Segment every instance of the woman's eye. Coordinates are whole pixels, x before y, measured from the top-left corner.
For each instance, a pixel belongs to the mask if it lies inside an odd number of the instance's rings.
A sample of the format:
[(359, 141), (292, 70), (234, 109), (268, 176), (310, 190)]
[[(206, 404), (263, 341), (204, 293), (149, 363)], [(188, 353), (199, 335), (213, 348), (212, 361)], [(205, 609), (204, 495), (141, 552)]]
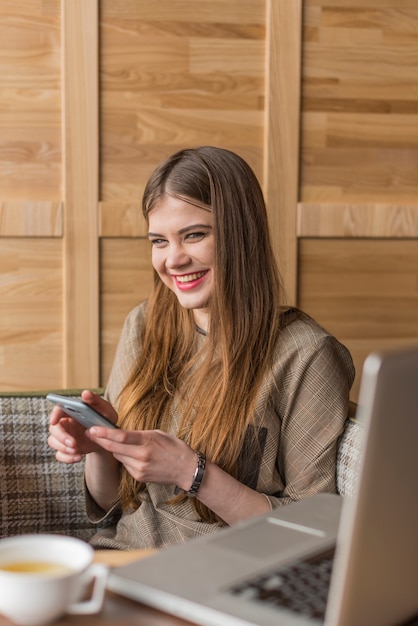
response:
[(205, 233), (201, 232), (192, 232), (194, 233), (190, 233), (186, 236), (186, 240), (201, 240), (205, 235)]
[[(182, 242), (190, 242), (192, 243), (200, 241), (207, 236), (207, 232), (201, 231), (195, 231), (183, 235)], [(149, 240), (152, 246), (160, 248), (170, 244), (170, 240), (160, 237), (150, 237)]]
[(166, 240), (165, 240), (161, 238), (155, 238), (149, 240), (152, 246), (160, 247), (166, 243)]

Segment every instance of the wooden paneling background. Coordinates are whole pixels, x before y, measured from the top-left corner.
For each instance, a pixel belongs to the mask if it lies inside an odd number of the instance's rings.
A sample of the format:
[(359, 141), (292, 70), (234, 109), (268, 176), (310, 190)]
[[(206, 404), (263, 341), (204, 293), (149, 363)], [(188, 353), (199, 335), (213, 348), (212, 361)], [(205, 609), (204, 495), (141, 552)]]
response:
[(48, 388), (62, 381), (63, 371), (63, 301), (62, 260), (62, 207), (61, 168), (62, 164), (61, 119), (61, 23), (59, 2), (42, 2), (33, 0), (23, 3), (0, 1), (0, 359), (0, 389)]
[(301, 165), (297, 227), (299, 250), (298, 304), (331, 329), (350, 348), (355, 360), (358, 374), (352, 396), (357, 398), (361, 368), (365, 357), (371, 350), (418, 342), (418, 4), (413, 0), (305, 0), (304, 5), (302, 84)]
[[(0, 0), (0, 363), (0, 390), (105, 385), (124, 316), (134, 304), (148, 295), (152, 277), (140, 201), (146, 179), (160, 160), (179, 148), (206, 143), (234, 149), (251, 163), (264, 187), (278, 260), (285, 278), (288, 300), (307, 310), (351, 348), (359, 373), (366, 354), (372, 349), (418, 341), (418, 8), (415, 0), (244, 0), (237, 6), (236, 0), (25, 0), (24, 4)], [(358, 376), (352, 398), (357, 399)]]

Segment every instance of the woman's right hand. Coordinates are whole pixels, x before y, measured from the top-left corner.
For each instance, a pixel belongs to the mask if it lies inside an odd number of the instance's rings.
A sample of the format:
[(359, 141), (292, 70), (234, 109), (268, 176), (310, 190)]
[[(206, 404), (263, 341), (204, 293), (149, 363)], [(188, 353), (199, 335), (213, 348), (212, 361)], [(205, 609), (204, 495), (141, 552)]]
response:
[[(50, 415), (48, 445), (56, 451), (56, 460), (68, 464), (76, 463), (81, 461), (84, 455), (93, 452), (98, 452), (105, 453), (102, 448), (90, 440), (86, 435), (86, 429), (74, 419), (67, 415), (63, 409), (56, 405)], [(82, 400), (91, 406), (97, 411), (111, 421), (117, 423), (117, 415), (110, 403), (91, 391), (86, 390), (81, 393)]]

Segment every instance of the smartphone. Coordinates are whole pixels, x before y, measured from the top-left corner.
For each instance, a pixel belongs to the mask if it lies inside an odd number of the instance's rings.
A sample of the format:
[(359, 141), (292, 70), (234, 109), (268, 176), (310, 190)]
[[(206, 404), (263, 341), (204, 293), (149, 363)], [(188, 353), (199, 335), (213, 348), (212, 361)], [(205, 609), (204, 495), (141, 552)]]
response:
[(51, 393), (46, 396), (48, 400), (62, 408), (66, 413), (77, 421), (86, 428), (90, 428), (92, 426), (104, 426), (110, 428), (118, 428), (118, 426), (110, 421), (100, 414), (87, 404), (80, 399), (76, 399)]

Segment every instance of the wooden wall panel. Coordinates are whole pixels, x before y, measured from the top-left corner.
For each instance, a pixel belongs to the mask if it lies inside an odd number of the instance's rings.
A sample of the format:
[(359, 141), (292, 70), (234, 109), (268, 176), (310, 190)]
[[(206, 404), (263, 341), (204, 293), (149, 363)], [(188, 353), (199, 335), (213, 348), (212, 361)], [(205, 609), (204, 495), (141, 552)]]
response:
[(102, 370), (102, 380), (106, 381), (110, 373), (116, 347), (124, 320), (128, 312), (141, 301), (147, 298), (152, 286), (153, 278), (150, 259), (150, 247), (148, 239), (142, 238), (102, 238), (101, 243), (101, 340), (102, 352), (101, 356)]
[(418, 7), (415, 0), (305, 0), (304, 7), (300, 191), (298, 211), (299, 260), (298, 303), (345, 342), (352, 351), (358, 369), (352, 398), (356, 400), (364, 358), (373, 350), (418, 342), (418, 82)]
[(302, 0), (286, 0), (280, 2), (269, 0), (267, 19), (268, 28), (266, 44), (266, 104), (264, 194), (269, 212), (271, 233), (279, 268), (282, 275), (286, 301), (290, 304), (296, 304), (297, 294), (297, 252), (296, 211), (299, 194), (299, 144), (302, 36)]
[(341, 0), (305, 0), (304, 23), (302, 105), (301, 180), (300, 201), (305, 202), (344, 202), (406, 204), (416, 203), (418, 194), (418, 6), (414, 0), (388, 0), (384, 2)]
[(320, 203), (298, 203), (297, 231), (298, 237), (343, 237), (348, 238), (357, 237), (380, 238), (418, 238), (418, 204), (412, 205), (393, 205), (385, 203), (366, 204)]
[(101, 201), (138, 201), (151, 171), (164, 158), (180, 148), (205, 144), (218, 145), (234, 149), (250, 161), (261, 180), (263, 173), (265, 27), (265, 0), (245, 0), (238, 9), (235, 1), (207, 2), (161, 0), (157, 3), (151, 3), (102, 0), (101, 7)]
[(364, 359), (370, 351), (418, 343), (418, 244), (415, 240), (319, 239), (301, 239), (299, 246), (299, 305), (335, 334), (351, 351), (356, 364), (357, 374), (352, 396), (357, 399), (361, 371)]
[(63, 204), (60, 202), (38, 201), (0, 201), (0, 236), (23, 237), (53, 236), (58, 237), (63, 235)]
[(63, 387), (98, 387), (100, 373), (99, 330), (99, 252), (98, 229), (99, 171), (99, 95), (98, 91), (99, 23), (99, 9), (98, 0), (62, 0), (63, 44), (63, 121), (64, 151), (63, 166), (64, 226), (64, 285), (65, 289), (64, 316), (64, 344), (63, 348), (64, 370)]
[(20, 390), (57, 388), (57, 382), (62, 381), (62, 319), (63, 299), (62, 276), (62, 249), (61, 240), (56, 238), (10, 238), (0, 239), (0, 390), (16, 389)]
[(60, 109), (61, 88), (60, 79), (61, 48), (59, 0), (29, 0), (23, 3), (0, 1), (0, 200), (61, 200), (61, 132)]
[(0, 1), (0, 290), (0, 389), (44, 389), (60, 386), (62, 382), (63, 361), (62, 357), (63, 337), (62, 315), (63, 305), (62, 262), (62, 230), (63, 210), (61, 191), (61, 26), (60, 0), (27, 0), (23, 3)]

